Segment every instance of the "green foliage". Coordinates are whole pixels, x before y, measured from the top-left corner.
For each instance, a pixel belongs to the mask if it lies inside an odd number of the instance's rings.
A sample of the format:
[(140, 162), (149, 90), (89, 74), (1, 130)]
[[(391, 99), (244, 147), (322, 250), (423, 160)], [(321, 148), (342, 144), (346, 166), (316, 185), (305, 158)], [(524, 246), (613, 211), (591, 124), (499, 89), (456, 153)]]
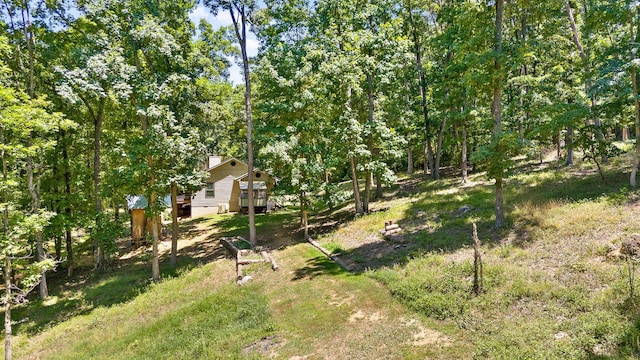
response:
[(109, 214), (102, 212), (97, 215), (95, 225), (91, 230), (91, 238), (96, 240), (105, 252), (105, 256), (116, 254), (118, 249), (116, 242), (116, 240), (125, 235), (125, 229), (122, 223), (114, 220)]
[(513, 132), (502, 132), (491, 137), (491, 143), (480, 147), (478, 151), (474, 153), (471, 160), (480, 163), (486, 169), (488, 178), (492, 179), (498, 177), (502, 178), (511, 167), (513, 163), (513, 157), (520, 153), (523, 145), (517, 134)]

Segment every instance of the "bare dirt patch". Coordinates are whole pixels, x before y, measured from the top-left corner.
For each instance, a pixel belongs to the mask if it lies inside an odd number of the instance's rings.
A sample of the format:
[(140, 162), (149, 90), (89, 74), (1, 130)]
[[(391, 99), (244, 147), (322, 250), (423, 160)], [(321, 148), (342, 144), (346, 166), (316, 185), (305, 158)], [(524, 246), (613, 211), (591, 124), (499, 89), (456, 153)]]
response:
[(409, 327), (413, 332), (410, 341), (412, 345), (417, 346), (437, 345), (444, 346), (448, 346), (452, 344), (451, 340), (445, 335), (437, 331), (430, 329), (426, 328), (419, 320), (411, 319), (404, 322), (405, 326)]
[(329, 295), (330, 299), (327, 304), (338, 307), (351, 304), (355, 299), (355, 295), (353, 294), (347, 294), (347, 296), (337, 294), (335, 291), (331, 291)]
[(360, 309), (350, 315), (349, 320), (352, 323), (361, 321), (374, 322), (374, 323), (385, 319), (385, 317), (382, 313), (378, 312), (377, 311), (372, 313), (368, 314), (364, 311)]

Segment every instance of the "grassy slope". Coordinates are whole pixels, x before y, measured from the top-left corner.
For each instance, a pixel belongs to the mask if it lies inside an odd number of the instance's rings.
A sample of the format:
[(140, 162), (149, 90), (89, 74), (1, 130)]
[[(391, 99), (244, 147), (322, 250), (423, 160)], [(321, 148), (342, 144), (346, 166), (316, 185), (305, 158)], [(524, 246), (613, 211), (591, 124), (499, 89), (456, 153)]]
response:
[[(618, 246), (633, 233), (640, 233), (640, 205), (636, 194), (625, 189), (628, 171), (619, 165), (630, 163), (625, 159), (612, 165), (605, 184), (585, 164), (568, 169), (550, 163), (550, 168), (526, 165), (527, 170), (510, 178), (506, 186), (510, 228), (501, 232), (492, 231), (493, 206), (490, 186), (476, 177), (471, 185), (450, 187), (451, 181), (412, 184), (408, 179), (404, 185), (422, 188), (418, 196), (396, 199), (398, 206), (355, 221), (349, 226), (322, 237), (321, 241), (342, 251), (342, 256), (356, 268), (370, 268), (368, 274), (386, 284), (394, 296), (418, 313), (458, 326), (473, 345), (473, 356), (479, 358), (513, 358), (560, 359), (637, 357), (640, 353), (640, 309), (635, 305), (640, 298), (630, 299), (625, 262), (606, 257), (610, 243)], [(483, 244), (485, 293), (478, 297), (471, 296), (473, 265), (471, 230), (473, 222), (477, 222)], [(385, 220), (394, 219), (405, 229), (405, 237), (410, 240), (408, 248), (395, 249), (374, 233)], [(354, 233), (361, 240), (345, 242), (339, 239), (352, 238)], [(383, 202), (377, 205), (384, 209), (388, 205)], [(465, 213), (463, 206), (471, 208)]]
[[(272, 273), (266, 265), (255, 265), (248, 270), (254, 277), (246, 287), (233, 286), (233, 262), (225, 257), (213, 239), (221, 235), (244, 234), (245, 218), (225, 215), (187, 226), (188, 236), (194, 238), (182, 251), (183, 271), (159, 285), (146, 285), (146, 263), (111, 276), (89, 280), (74, 292), (59, 292), (53, 301), (32, 304), (32, 321), (20, 325), (16, 354), (24, 358), (261, 358), (463, 358), (632, 358), (639, 353), (640, 332), (635, 325), (640, 318), (636, 299), (629, 300), (625, 262), (606, 258), (608, 244), (619, 244), (633, 233), (640, 232), (640, 205), (635, 194), (622, 189), (627, 180), (626, 169), (614, 164), (605, 184), (586, 166), (567, 169), (550, 164), (544, 167), (528, 165), (506, 183), (509, 230), (498, 232), (491, 230), (493, 210), (491, 186), (476, 176), (470, 185), (458, 186), (455, 179), (424, 183), (419, 176), (402, 180), (385, 199), (373, 203), (374, 213), (354, 220), (344, 209), (316, 216), (316, 234), (325, 246), (342, 253), (342, 258), (359, 272), (346, 273), (307, 244), (299, 243), (294, 211), (258, 216), (258, 238), (272, 247), (282, 269)], [(477, 222), (483, 244), (485, 293), (477, 297), (470, 296), (472, 277), (471, 222)], [(403, 226), (406, 248), (383, 240), (377, 231), (391, 218)]]
[[(392, 299), (388, 291), (376, 281), (363, 274), (349, 274), (338, 267), (310, 245), (290, 243), (273, 252), (281, 267), (273, 273), (267, 265), (254, 265), (248, 270), (255, 278), (245, 287), (233, 285), (235, 276), (234, 261), (226, 258), (215, 260), (203, 266), (185, 270), (178, 276), (141, 289), (141, 294), (128, 301), (108, 306), (99, 306), (49, 328), (37, 329), (35, 325), (22, 327), (16, 351), (19, 358), (75, 359), (80, 358), (196, 358), (261, 358), (267, 356), (282, 358), (309, 356), (313, 358), (400, 358), (409, 357), (422, 358), (436, 353), (442, 347), (451, 347), (459, 329), (445, 325), (440, 332), (426, 328), (420, 317)], [(224, 216), (213, 219), (216, 230), (203, 233), (200, 225), (189, 230), (198, 235), (204, 243), (210, 243), (220, 229), (226, 234), (235, 232), (243, 217)], [(258, 232), (264, 236), (284, 230), (278, 221), (293, 220), (295, 214), (287, 212), (260, 217)], [(469, 346), (461, 342), (450, 358), (459, 358)], [(39, 312), (55, 304), (35, 304)], [(27, 328), (33, 334), (27, 338)]]

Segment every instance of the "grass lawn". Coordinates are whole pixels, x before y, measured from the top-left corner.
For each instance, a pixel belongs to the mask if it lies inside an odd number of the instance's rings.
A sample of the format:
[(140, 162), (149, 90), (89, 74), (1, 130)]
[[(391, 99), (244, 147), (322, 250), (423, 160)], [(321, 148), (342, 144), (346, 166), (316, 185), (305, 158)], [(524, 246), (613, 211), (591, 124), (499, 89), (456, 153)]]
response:
[[(17, 358), (174, 358), (391, 359), (531, 358), (538, 359), (634, 358), (640, 355), (639, 298), (630, 298), (627, 262), (610, 256), (610, 250), (640, 231), (640, 196), (626, 188), (629, 159), (612, 159), (603, 183), (587, 163), (567, 168), (553, 162), (542, 164), (522, 162), (505, 184), (508, 227), (494, 231), (492, 186), (479, 174), (472, 175), (471, 182), (461, 186), (455, 178), (427, 182), (421, 175), (404, 177), (372, 205), (372, 214), (355, 218), (350, 204), (313, 215), (311, 235), (343, 259), (353, 271), (343, 270), (302, 239), (295, 209), (256, 216), (258, 242), (270, 248), (281, 268), (273, 273), (267, 264), (252, 265), (245, 271), (253, 277), (244, 287), (235, 286), (235, 266), (217, 240), (221, 236), (246, 235), (247, 217), (229, 214), (183, 222), (178, 270), (167, 268), (167, 243), (163, 243), (163, 282), (151, 285), (147, 252), (124, 251), (109, 273), (101, 276), (79, 274), (72, 280), (54, 276), (50, 300), (23, 305), (14, 312)], [(471, 225), (478, 223), (484, 263), (484, 293), (472, 296), (473, 264)], [(393, 220), (404, 229), (396, 242), (384, 240), (379, 232), (387, 220)]]

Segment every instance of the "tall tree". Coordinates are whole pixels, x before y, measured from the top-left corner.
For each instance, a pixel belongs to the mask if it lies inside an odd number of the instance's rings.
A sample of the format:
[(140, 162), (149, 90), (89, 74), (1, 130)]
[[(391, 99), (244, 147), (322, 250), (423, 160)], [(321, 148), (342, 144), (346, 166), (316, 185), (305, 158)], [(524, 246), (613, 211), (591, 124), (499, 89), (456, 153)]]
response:
[[(502, 107), (502, 80), (503, 82), (501, 55), (503, 30), (504, 0), (496, 0), (495, 5), (495, 39), (494, 48), (495, 52), (494, 69), (493, 98), (491, 106), (491, 111), (494, 121), (494, 126), (493, 135), (498, 139), (503, 136), (502, 121), (501, 115)], [(496, 220), (495, 225), (497, 229), (502, 226), (504, 222), (503, 174), (504, 170), (502, 164), (496, 164), (498, 165), (494, 174), (495, 180), (495, 208)], [(499, 147), (495, 149), (498, 153), (504, 150)], [(499, 144), (499, 140), (496, 142)]]
[[(102, 136), (106, 109), (111, 102), (127, 101), (133, 89), (129, 83), (134, 71), (133, 67), (127, 64), (122, 49), (117, 43), (111, 44), (105, 33), (87, 35), (86, 44), (93, 44), (92, 48), (85, 45), (83, 50), (87, 57), (82, 57), (76, 67), (72, 69), (59, 69), (62, 79), (57, 88), (58, 94), (72, 104), (82, 105), (83, 112), (93, 126), (93, 189), (96, 229), (102, 229), (105, 218), (103, 214), (102, 167)], [(95, 269), (99, 274), (105, 270), (105, 248), (113, 247), (97, 238), (108, 239), (100, 236), (94, 237), (96, 253), (95, 260)]]
[[(26, 295), (43, 279), (45, 272), (53, 267), (54, 261), (39, 254), (36, 260), (32, 261), (32, 246), (29, 239), (43, 233), (45, 227), (54, 214), (39, 207), (33, 210), (33, 203), (25, 207), (27, 197), (31, 198), (31, 183), (25, 186), (22, 174), (28, 171), (27, 159), (35, 154), (50, 151), (55, 145), (50, 136), (61, 128), (73, 126), (70, 122), (64, 121), (61, 114), (49, 111), (50, 104), (42, 98), (33, 98), (21, 91), (6, 87), (10, 83), (6, 77), (7, 70), (4, 61), (0, 60), (0, 159), (1, 163), (0, 190), (0, 260), (2, 264), (5, 295), (1, 298), (4, 310), (5, 350), (5, 359), (12, 359), (12, 327), (11, 314), (12, 304), (17, 301), (24, 301)], [(6, 54), (8, 49), (6, 39), (0, 35), (0, 53)], [(18, 276), (14, 276), (14, 271), (19, 271)], [(13, 279), (19, 279), (17, 284)]]
[(254, 0), (204, 0), (205, 5), (209, 7), (213, 14), (217, 15), (220, 10), (228, 11), (233, 23), (235, 33), (240, 49), (242, 61), (245, 86), (245, 112), (247, 131), (248, 190), (249, 240), (252, 248), (257, 245), (255, 223), (255, 214), (253, 185), (254, 175), (253, 128), (251, 97), (251, 80), (250, 75), (249, 60), (247, 52), (247, 29), (250, 25), (251, 18), (255, 13), (257, 9), (257, 2)]
[(636, 144), (634, 157), (631, 174), (630, 175), (630, 185), (635, 188), (637, 184), (636, 176), (640, 165), (640, 141), (637, 140), (640, 139), (640, 91), (638, 81), (638, 63), (640, 62), (638, 59), (638, 45), (640, 42), (640, 6), (636, 5), (635, 9), (631, 9), (631, 14), (629, 24), (630, 42), (634, 44), (632, 54), (630, 72), (632, 84), (632, 95), (634, 107), (634, 117)]

